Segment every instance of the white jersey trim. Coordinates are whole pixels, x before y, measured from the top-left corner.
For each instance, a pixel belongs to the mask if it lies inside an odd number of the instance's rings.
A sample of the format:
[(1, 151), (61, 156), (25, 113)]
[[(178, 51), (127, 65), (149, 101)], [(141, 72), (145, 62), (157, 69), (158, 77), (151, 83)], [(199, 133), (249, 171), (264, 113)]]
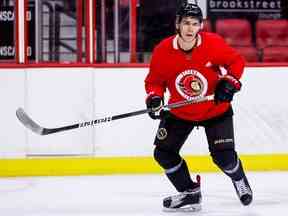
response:
[[(178, 33), (174, 38), (172, 42), (174, 44), (172, 44), (174, 49), (177, 50), (179, 49), (178, 42), (178, 38), (180, 37)], [(197, 35), (198, 39), (197, 37), (197, 43), (196, 47), (200, 46), (202, 43), (202, 38), (200, 34)]]

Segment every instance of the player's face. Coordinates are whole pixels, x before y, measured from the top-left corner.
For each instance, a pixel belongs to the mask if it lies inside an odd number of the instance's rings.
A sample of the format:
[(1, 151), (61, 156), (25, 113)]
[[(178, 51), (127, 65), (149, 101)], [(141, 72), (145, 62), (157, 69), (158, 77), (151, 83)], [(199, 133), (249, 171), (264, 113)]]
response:
[(186, 42), (192, 42), (195, 38), (197, 34), (200, 30), (201, 28), (201, 24), (197, 18), (189, 17), (183, 17), (180, 23), (178, 24), (179, 30), (183, 40)]

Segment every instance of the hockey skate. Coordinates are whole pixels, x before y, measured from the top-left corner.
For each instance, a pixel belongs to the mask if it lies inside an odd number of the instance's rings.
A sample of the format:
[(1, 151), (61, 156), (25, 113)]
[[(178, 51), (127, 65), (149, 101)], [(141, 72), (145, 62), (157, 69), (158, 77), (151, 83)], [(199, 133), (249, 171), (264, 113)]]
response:
[(200, 211), (201, 209), (201, 204), (202, 198), (200, 186), (200, 177), (196, 179), (199, 179), (198, 183), (195, 183), (195, 188), (187, 190), (179, 194), (165, 198), (163, 201), (163, 211), (174, 212), (191, 212)]
[(243, 205), (249, 205), (252, 201), (253, 198), (252, 191), (249, 184), (247, 179), (245, 175), (243, 178), (237, 181), (232, 180), (234, 187), (240, 200)]

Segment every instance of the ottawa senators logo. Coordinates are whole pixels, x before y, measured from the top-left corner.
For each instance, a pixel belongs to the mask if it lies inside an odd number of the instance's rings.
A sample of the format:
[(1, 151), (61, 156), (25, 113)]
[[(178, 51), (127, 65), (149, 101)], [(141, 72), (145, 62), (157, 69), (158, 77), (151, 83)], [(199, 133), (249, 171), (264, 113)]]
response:
[(208, 86), (206, 78), (199, 72), (195, 70), (186, 70), (178, 75), (175, 81), (175, 85), (177, 90), (180, 95), (188, 100), (195, 99), (195, 98), (204, 96), (207, 92), (207, 86)]
[(159, 128), (157, 132), (157, 135), (156, 135), (159, 140), (163, 140), (166, 139), (166, 138), (168, 134), (167, 130), (164, 128)]

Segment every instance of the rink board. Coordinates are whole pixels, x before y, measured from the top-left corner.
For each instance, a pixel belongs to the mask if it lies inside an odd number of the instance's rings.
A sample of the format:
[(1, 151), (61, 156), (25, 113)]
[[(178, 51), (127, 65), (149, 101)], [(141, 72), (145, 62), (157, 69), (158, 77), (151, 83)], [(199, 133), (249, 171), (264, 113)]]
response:
[[(0, 134), (0, 176), (57, 175), (105, 174), (130, 173), (150, 173), (162, 171), (152, 158), (153, 152), (153, 140), (159, 123), (152, 120), (146, 115), (125, 119), (89, 128), (84, 128), (46, 136), (39, 136), (24, 128), (15, 117), (15, 112), (18, 107), (23, 107), (31, 117), (41, 125), (48, 127), (55, 127), (102, 117), (134, 111), (145, 108), (145, 94), (143, 81), (149, 68), (70, 68), (34, 68), (0, 69), (0, 95), (2, 99), (0, 117), (2, 125), (2, 130)], [(246, 68), (242, 79), (243, 87), (240, 93), (236, 95), (233, 102), (236, 146), (237, 151), (241, 156), (247, 170), (288, 170), (288, 105), (286, 93), (288, 89), (288, 68), (284, 67)], [(204, 129), (194, 130), (181, 151), (186, 156), (192, 171), (217, 171), (209, 155)]]

